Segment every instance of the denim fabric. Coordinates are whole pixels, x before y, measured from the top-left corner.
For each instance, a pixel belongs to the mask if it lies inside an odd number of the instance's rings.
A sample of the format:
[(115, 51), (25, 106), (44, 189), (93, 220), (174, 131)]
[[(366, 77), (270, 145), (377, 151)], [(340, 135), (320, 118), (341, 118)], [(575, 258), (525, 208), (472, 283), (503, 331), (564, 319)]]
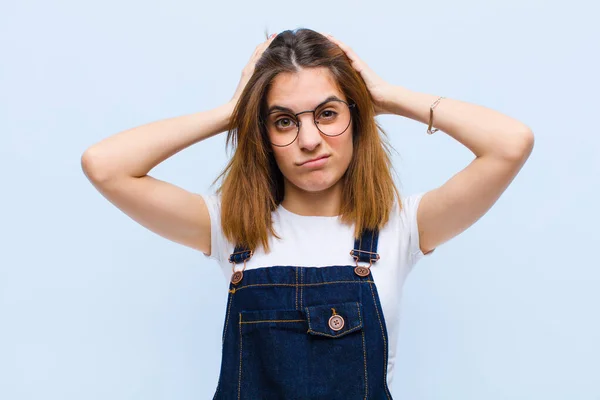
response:
[[(296, 266), (273, 266), (256, 268), (243, 271), (243, 279), (237, 284), (230, 283), (222, 341), (222, 361), (218, 385), (213, 399), (253, 399), (322, 399), (335, 400), (372, 399), (392, 399), (386, 381), (388, 354), (388, 336), (377, 290), (372, 274), (362, 278), (354, 272), (355, 265), (336, 265), (324, 267)], [(355, 254), (363, 259), (376, 261), (378, 232), (366, 232), (355, 244)], [(343, 328), (336, 330), (331, 328), (329, 322), (333, 314), (343, 318)], [(251, 254), (237, 246), (235, 251), (244, 257), (231, 256), (234, 262), (241, 262)]]

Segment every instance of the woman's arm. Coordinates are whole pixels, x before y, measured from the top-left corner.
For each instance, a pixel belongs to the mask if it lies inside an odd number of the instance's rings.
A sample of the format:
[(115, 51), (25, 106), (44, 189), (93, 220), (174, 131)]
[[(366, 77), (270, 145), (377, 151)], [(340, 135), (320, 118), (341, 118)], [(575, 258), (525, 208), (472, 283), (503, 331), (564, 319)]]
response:
[[(421, 200), (417, 214), (421, 250), (426, 253), (465, 230), (487, 212), (515, 177), (531, 153), (534, 141), (531, 129), (519, 121), (487, 108), (453, 99), (445, 98), (434, 108), (433, 126), (448, 134), (471, 150), (477, 156), (467, 167), (455, 175), (443, 185), (426, 193)], [(345, 52), (354, 68), (360, 73), (372, 97), (376, 114), (398, 114), (428, 124), (431, 105), (437, 100), (438, 96), (410, 91), (402, 87), (391, 85), (380, 77), (347, 45), (331, 35), (324, 34)]]
[(165, 238), (201, 251), (207, 254), (211, 254), (210, 219), (207, 207), (201, 196), (169, 183), (146, 175), (154, 166), (185, 148), (227, 129), (233, 105), (228, 103), (211, 110), (157, 121), (115, 134), (89, 147), (83, 154), (81, 160), (82, 169), (90, 181), (103, 196), (135, 221)]
[[(443, 98), (434, 109), (433, 126), (449, 135), (472, 151), (476, 157), (469, 165), (441, 186), (426, 193), (421, 200), (417, 215), (417, 221), (419, 228), (421, 249), (425, 254), (467, 229), (488, 211), (512, 181), (524, 164), (531, 152), (534, 144), (534, 137), (530, 128), (517, 120), (485, 107), (449, 98)], [(411, 91), (402, 87), (393, 86), (387, 107), (390, 112), (428, 124), (431, 105), (437, 100), (438, 96)]]
[(253, 73), (256, 62), (276, 35), (273, 35), (264, 42), (257, 45), (247, 65), (243, 68), (237, 88), (231, 100), (227, 103), (214, 109), (158, 121), (147, 124), (115, 134), (88, 148), (82, 156), (81, 163), (83, 171), (92, 183), (108, 200), (133, 219), (150, 230), (168, 239), (201, 251), (207, 255), (211, 255), (211, 234), (210, 215), (202, 196), (192, 193), (172, 184), (159, 180), (147, 175), (151, 169), (166, 159), (187, 147), (229, 129), (232, 112), (240, 96)]
[(192, 145), (226, 130), (232, 110), (232, 105), (228, 103), (211, 110), (170, 118), (150, 123), (127, 130), (108, 137), (88, 148), (82, 156), (82, 166), (86, 174), (93, 182), (108, 185), (119, 179), (133, 177), (137, 178), (145, 176), (150, 170), (163, 161), (182, 150)]

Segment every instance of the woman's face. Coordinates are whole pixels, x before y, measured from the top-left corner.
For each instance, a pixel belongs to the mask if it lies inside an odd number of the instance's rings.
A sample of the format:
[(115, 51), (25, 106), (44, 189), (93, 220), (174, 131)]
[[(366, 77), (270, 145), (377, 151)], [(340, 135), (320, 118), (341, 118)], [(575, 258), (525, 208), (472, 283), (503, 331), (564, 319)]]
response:
[[(276, 162), (284, 177), (286, 186), (291, 184), (303, 191), (316, 192), (328, 189), (340, 181), (348, 167), (353, 153), (353, 138), (352, 124), (344, 125), (343, 133), (337, 136), (326, 136), (319, 131), (313, 119), (313, 113), (307, 112), (297, 116), (293, 115), (308, 110), (313, 110), (331, 96), (335, 97), (348, 103), (347, 99), (339, 89), (329, 69), (322, 67), (303, 69), (296, 73), (281, 73), (276, 76), (267, 95), (267, 131), (271, 143), (285, 144), (294, 137), (296, 132), (295, 121), (300, 121), (300, 130), (295, 140), (285, 147), (271, 145)], [(328, 133), (336, 133), (339, 126), (339, 116), (334, 111), (351, 112), (343, 102), (330, 102), (331, 107), (321, 105), (315, 112), (320, 128)], [(291, 112), (275, 108), (275, 106), (291, 109)], [(318, 161), (308, 162), (317, 158)], [(340, 106), (347, 108), (341, 110)]]

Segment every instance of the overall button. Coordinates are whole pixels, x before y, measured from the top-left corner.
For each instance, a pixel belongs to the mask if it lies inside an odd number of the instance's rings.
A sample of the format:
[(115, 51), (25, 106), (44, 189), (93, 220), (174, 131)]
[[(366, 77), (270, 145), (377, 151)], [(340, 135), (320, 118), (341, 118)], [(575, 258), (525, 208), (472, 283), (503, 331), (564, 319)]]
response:
[(365, 277), (369, 275), (370, 273), (370, 269), (366, 267), (362, 266), (358, 266), (354, 268), (355, 274), (361, 277)]
[(234, 285), (235, 284), (239, 283), (242, 279), (243, 278), (243, 274), (242, 271), (237, 271), (232, 275), (231, 280), (231, 281)]
[(331, 316), (328, 322), (329, 327), (334, 331), (338, 331), (342, 329), (345, 323), (343, 318), (339, 315), (335, 315)]

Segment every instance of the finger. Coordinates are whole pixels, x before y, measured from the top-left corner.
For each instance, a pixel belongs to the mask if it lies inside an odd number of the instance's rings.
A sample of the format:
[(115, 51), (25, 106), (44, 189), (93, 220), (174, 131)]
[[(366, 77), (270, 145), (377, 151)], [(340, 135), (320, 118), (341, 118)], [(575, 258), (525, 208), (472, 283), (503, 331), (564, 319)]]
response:
[(255, 48), (254, 54), (260, 53), (261, 52), (267, 47), (268, 47), (273, 40), (277, 35), (278, 34), (272, 34), (268, 39), (263, 42), (258, 44)]
[(328, 39), (337, 45), (345, 52), (346, 52), (349, 57), (351, 55), (357, 58), (356, 54), (354, 53), (350, 47), (345, 44), (340, 40), (334, 37), (330, 34), (324, 34)]
[(273, 34), (268, 40), (264, 42), (257, 45), (252, 55), (251, 56), (250, 61), (251, 63), (255, 63), (262, 55), (262, 54), (271, 43), (274, 38), (275, 38), (276, 34)]
[(344, 43), (340, 39), (335, 38), (331, 35), (327, 34), (326, 36), (334, 43), (340, 47), (346, 54), (351, 61), (353, 65), (358, 72), (368, 68), (364, 62), (358, 56), (352, 49), (352, 48)]
[(260, 46), (267, 48), (270, 44), (274, 39), (277, 35), (278, 34), (274, 33), (268, 39), (262, 43), (261, 44)]
[(258, 45), (256, 51), (255, 55), (256, 57), (260, 57), (264, 51), (268, 48), (276, 36), (278, 34), (273, 34), (264, 42)]
[(336, 38), (335, 39), (332, 35), (328, 35), (328, 38), (333, 42), (339, 46), (349, 57), (349, 58), (359, 60), (358, 56), (357, 56), (351, 48), (340, 40)]

